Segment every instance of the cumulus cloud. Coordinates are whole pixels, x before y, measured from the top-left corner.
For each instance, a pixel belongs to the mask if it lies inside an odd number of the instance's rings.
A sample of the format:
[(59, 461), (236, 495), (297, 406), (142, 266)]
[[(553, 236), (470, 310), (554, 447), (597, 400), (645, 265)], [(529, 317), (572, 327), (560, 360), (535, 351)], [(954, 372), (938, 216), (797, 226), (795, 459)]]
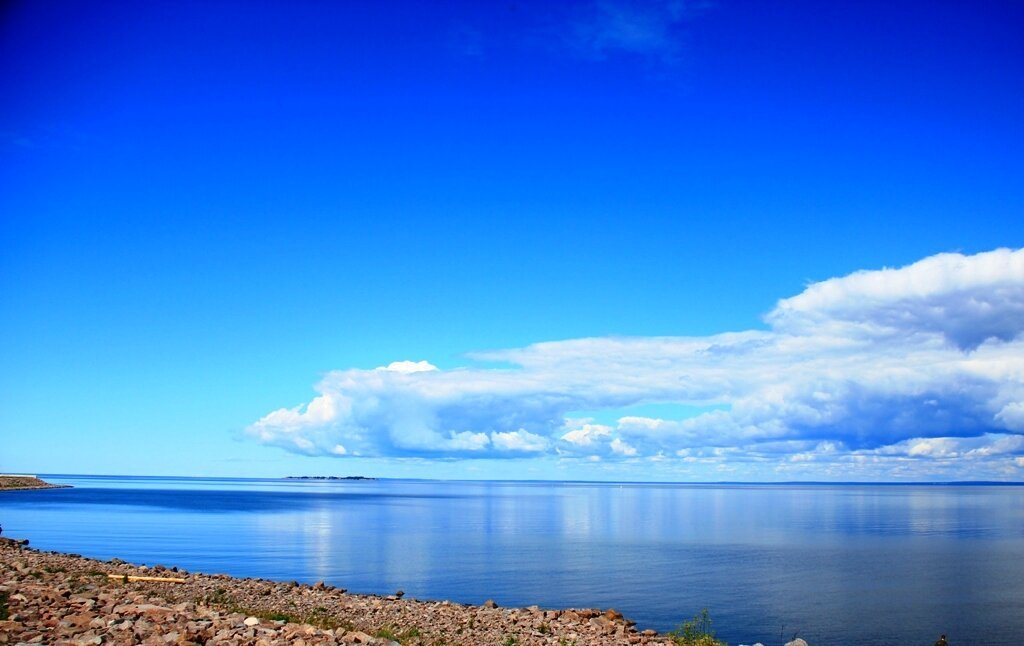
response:
[(593, 419), (587, 418), (585, 419), (570, 419), (566, 421), (564, 426), (568, 430), (559, 438), (569, 444), (580, 447), (588, 447), (592, 446), (603, 438), (609, 438), (612, 434), (612, 429), (610, 426), (591, 423)]
[(887, 333), (902, 335), (941, 333), (946, 340), (962, 349), (973, 349), (992, 338), (1008, 341), (1016, 338), (1024, 328), (1024, 285), (1020, 279), (1024, 272), (1024, 254), (1006, 249), (971, 256), (949, 253), (929, 257), (908, 267), (875, 271), (861, 271), (846, 277), (827, 280), (810, 286), (800, 295), (781, 301), (768, 318), (775, 329), (803, 332), (825, 325), (837, 327), (846, 335), (861, 333), (874, 336)]
[[(801, 294), (781, 300), (765, 318), (769, 329), (696, 337), (590, 338), (546, 343), (469, 355), (469, 366), (443, 371), (425, 361), (398, 361), (374, 370), (343, 370), (327, 373), (309, 404), (272, 411), (247, 429), (259, 441), (300, 453), (342, 456), (517, 457), (543, 455), (608, 462), (651, 458), (702, 463), (771, 463), (788, 470), (828, 464), (841, 468), (907, 470), (912, 463), (999, 460), (1006, 468), (1018, 468), (1024, 419), (1024, 250), (1001, 249), (976, 255), (940, 254), (901, 268), (863, 271), (809, 285)], [(611, 424), (574, 416), (574, 411), (612, 410), (649, 403), (675, 403), (704, 408), (704, 413), (673, 419), (624, 414)], [(510, 363), (511, 368), (484, 368), (475, 361)]]
[(431, 372), (439, 369), (426, 361), (406, 361), (397, 361), (390, 363), (387, 367), (378, 368), (378, 370), (383, 370), (408, 374), (420, 372)]

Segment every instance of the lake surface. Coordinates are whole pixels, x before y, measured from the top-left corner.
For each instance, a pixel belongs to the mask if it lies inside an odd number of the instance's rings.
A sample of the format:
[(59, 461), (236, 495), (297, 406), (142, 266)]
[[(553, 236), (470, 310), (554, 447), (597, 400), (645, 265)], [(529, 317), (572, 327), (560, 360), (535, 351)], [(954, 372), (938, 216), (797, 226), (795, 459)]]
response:
[(615, 607), (645, 627), (666, 630), (708, 606), (720, 637), (732, 644), (782, 644), (796, 633), (812, 644), (931, 644), (945, 631), (952, 646), (1021, 643), (1024, 638), (1024, 486), (830, 485), (707, 485), (405, 481), (326, 481), (44, 476), (76, 488), (0, 493), (0, 520), (5, 536), (29, 537), (33, 547), (148, 564), (177, 565), (194, 571), (312, 582), (322, 580), (354, 592), (390, 594), (401, 588), (411, 597), (479, 603), (491, 597), (502, 606)]

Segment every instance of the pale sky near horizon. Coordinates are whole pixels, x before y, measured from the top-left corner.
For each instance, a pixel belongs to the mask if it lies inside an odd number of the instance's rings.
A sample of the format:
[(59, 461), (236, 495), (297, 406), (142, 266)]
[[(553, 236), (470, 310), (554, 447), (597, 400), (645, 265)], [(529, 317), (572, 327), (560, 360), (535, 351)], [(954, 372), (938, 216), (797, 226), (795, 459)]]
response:
[(1024, 22), (1024, 8), (1015, 3), (710, 2), (416, 3), (238, 2), (38, 2), (8, 2), (0, 12), (0, 472), (268, 476), (319, 474), (418, 477), (619, 480), (1024, 480), (1024, 251)]

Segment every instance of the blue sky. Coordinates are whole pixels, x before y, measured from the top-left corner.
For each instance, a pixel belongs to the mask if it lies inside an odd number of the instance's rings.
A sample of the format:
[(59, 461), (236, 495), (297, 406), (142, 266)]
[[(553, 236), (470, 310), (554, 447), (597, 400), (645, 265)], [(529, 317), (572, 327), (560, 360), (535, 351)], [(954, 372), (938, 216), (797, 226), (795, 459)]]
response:
[[(360, 474), (386, 476), (700, 480), (1022, 478), (1024, 468), (1020, 322), (1024, 277), (1016, 250), (1024, 245), (1024, 9), (1013, 3), (538, 3), (148, 3), (8, 2), (0, 21), (0, 471), (214, 475)], [(712, 346), (733, 357), (716, 370), (693, 356)]]

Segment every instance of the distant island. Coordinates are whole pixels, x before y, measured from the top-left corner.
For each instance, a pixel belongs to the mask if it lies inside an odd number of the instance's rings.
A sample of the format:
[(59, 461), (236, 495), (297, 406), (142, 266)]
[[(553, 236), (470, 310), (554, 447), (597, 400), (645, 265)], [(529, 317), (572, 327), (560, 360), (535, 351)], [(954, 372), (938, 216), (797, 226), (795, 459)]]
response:
[(363, 480), (370, 481), (375, 480), (377, 478), (360, 476), (288, 476), (284, 479), (311, 480)]
[(33, 475), (0, 474), (0, 491), (26, 490), (39, 489), (67, 488), (71, 485), (60, 485), (48, 483)]

